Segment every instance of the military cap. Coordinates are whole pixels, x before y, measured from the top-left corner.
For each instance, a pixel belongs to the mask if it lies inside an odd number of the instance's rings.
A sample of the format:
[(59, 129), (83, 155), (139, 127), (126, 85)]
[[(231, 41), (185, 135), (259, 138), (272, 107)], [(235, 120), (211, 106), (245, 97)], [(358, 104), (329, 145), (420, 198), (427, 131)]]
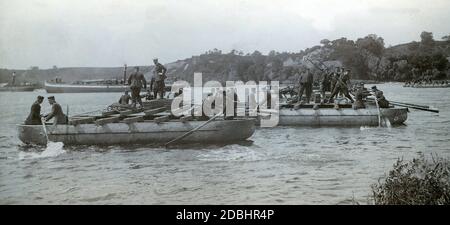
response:
[(372, 86), (371, 89), (377, 89), (377, 87), (376, 86)]
[(44, 97), (39, 95), (37, 98), (40, 99), (44, 99)]
[(56, 100), (55, 99), (55, 97), (53, 96), (49, 96), (48, 99)]

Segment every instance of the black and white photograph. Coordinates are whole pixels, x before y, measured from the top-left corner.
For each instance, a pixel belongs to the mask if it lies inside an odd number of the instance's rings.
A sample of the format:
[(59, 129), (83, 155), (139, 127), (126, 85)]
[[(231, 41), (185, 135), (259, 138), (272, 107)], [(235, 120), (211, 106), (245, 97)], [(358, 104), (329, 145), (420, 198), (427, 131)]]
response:
[[(260, 221), (268, 222), (282, 214), (275, 206), (316, 205), (450, 205), (450, 0), (213, 0), (0, 0), (0, 205), (177, 205), (179, 210), (168, 213), (171, 221), (205, 223), (223, 220)], [(187, 205), (220, 206), (213, 211), (194, 212)], [(243, 210), (226, 207), (244, 205)]]

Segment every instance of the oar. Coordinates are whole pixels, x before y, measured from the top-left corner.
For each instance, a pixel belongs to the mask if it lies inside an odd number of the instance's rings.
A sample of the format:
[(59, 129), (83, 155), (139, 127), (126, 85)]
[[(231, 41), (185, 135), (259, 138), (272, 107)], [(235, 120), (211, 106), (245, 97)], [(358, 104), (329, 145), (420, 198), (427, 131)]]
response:
[[(430, 108), (431, 107), (426, 108), (417, 106), (404, 104), (400, 103), (396, 103), (391, 101), (389, 101), (389, 104), (397, 106), (405, 107), (419, 110), (427, 111), (437, 113), (439, 113), (439, 110), (438, 109)], [(367, 101), (374, 101), (374, 99), (367, 99)]]
[(223, 115), (223, 111), (222, 113), (217, 114), (211, 118), (206, 122), (195, 128), (179, 137), (176, 138), (170, 141), (165, 144), (166, 147), (171, 144), (184, 138), (191, 134), (200, 129), (212, 121), (216, 118)]
[(41, 122), (43, 127), (44, 133), (46, 137), (47, 142), (48, 144), (49, 140), (46, 127), (45, 123), (45, 119), (43, 118), (41, 118)]
[(402, 104), (396, 103), (390, 103), (390, 104), (398, 106), (406, 107), (420, 110), (432, 112), (437, 113), (439, 113), (439, 110), (438, 109), (426, 108), (419, 107), (415, 106)]
[(415, 104), (400, 102), (394, 101), (390, 101), (390, 102), (398, 104), (401, 104), (414, 106), (422, 108), (427, 108), (427, 109), (431, 107), (429, 106), (419, 105)]
[(371, 93), (374, 95), (374, 98), (378, 112), (378, 122), (380, 128), (381, 126), (381, 112), (378, 101), (375, 95), (375, 93)]

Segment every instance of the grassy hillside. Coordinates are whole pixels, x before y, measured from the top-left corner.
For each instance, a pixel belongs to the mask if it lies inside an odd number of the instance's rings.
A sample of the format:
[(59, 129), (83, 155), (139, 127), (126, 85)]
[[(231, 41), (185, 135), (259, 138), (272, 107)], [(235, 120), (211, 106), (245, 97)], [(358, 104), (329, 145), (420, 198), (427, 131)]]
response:
[[(424, 31), (421, 35), (421, 42), (412, 42), (385, 48), (383, 38), (373, 34), (356, 40), (356, 41), (343, 38), (330, 41), (326, 39), (322, 40), (319, 45), (297, 52), (285, 52), (281, 53), (274, 51), (264, 55), (257, 51), (245, 54), (239, 51), (234, 50), (228, 53), (224, 53), (217, 49), (211, 50), (200, 55), (170, 63), (165, 64), (168, 69), (168, 77), (192, 81), (194, 72), (202, 72), (204, 81), (211, 80), (225, 81), (230, 80), (241, 80), (245, 81), (252, 80), (278, 80), (283, 83), (291, 83), (295, 81), (297, 72), (299, 67), (309, 67), (317, 74), (315, 79), (320, 79), (321, 73), (309, 60), (330, 69), (336, 66), (343, 66), (352, 70), (353, 79), (389, 81), (400, 81), (419, 78), (425, 74), (432, 74), (435, 79), (441, 79), (448, 78), (449, 74), (450, 41), (435, 41), (430, 33)], [(99, 68), (80, 67), (82, 68), (58, 68), (41, 70), (37, 68), (26, 70), (16, 70), (17, 81), (37, 82), (42, 83), (46, 80), (50, 80), (59, 77), (68, 82), (85, 79), (123, 78), (123, 67)], [(12, 70), (0, 69), (0, 82), (10, 82)], [(150, 78), (153, 66), (140, 66), (141, 70)], [(128, 74), (132, 72), (133, 67), (128, 67)]]

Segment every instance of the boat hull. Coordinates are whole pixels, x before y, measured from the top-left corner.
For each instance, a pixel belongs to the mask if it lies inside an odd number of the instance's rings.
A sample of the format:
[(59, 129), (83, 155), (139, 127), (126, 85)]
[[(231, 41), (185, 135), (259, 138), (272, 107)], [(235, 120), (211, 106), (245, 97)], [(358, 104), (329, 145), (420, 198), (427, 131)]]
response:
[[(280, 109), (278, 126), (337, 126), (341, 127), (350, 126), (379, 126), (378, 113), (378, 109), (374, 108), (356, 110), (349, 108), (343, 109), (319, 109), (315, 110), (311, 109)], [(380, 109), (382, 117), (388, 119), (392, 125), (399, 125), (404, 123), (407, 118), (408, 108), (387, 108), (385, 109)]]
[[(50, 141), (57, 142), (62, 142), (67, 145), (116, 145), (139, 144), (163, 144), (172, 140), (180, 136), (206, 122), (207, 121), (189, 121), (185, 122), (177, 121), (172, 121), (157, 123), (151, 121), (149, 122), (141, 122), (129, 124), (123, 123), (112, 123), (101, 126), (96, 126), (95, 124), (65, 125), (47, 125), (48, 137)], [(244, 119), (242, 120), (215, 120), (178, 142), (179, 143), (221, 143), (236, 142), (245, 140), (252, 136), (255, 131), (255, 124), (254, 119)], [(42, 125), (18, 125), (19, 138), (23, 143), (30, 144), (38, 144), (43, 145), (47, 142)]]
[(31, 86), (29, 87), (25, 86), (23, 87), (17, 86), (19, 87), (0, 87), (0, 91), (3, 92), (31, 92), (35, 90), (35, 87)]
[(107, 92), (123, 92), (130, 89), (128, 88), (130, 87), (123, 85), (81, 85), (59, 84), (54, 84), (45, 82), (44, 86), (47, 93), (86, 93)]
[(450, 88), (450, 84), (446, 84), (442, 85), (442, 84), (431, 85), (427, 84), (429, 85), (423, 85), (417, 84), (415, 85), (404, 85), (403, 87), (420, 88)]

